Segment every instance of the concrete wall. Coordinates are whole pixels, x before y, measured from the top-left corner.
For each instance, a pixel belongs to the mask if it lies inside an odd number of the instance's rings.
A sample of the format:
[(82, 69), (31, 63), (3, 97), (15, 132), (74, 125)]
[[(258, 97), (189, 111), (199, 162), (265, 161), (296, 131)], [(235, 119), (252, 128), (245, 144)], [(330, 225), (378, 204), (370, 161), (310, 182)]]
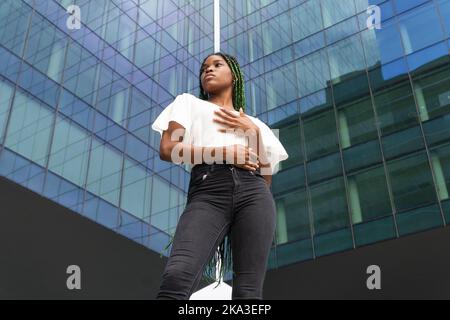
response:
[[(432, 299), (450, 299), (450, 228), (446, 227), (420, 233), (333, 255), (268, 271), (265, 282), (264, 299)], [(366, 268), (371, 265), (379, 265), (381, 272), (381, 290), (368, 290), (366, 282), (372, 273), (368, 274)]]
[[(0, 177), (0, 299), (155, 299), (158, 290), (162, 273), (167, 259), (152, 251), (126, 238), (24, 188)], [(66, 283), (69, 276), (66, 272), (68, 265), (78, 265), (81, 269), (81, 290), (68, 290)], [(207, 285), (202, 283), (199, 288)]]

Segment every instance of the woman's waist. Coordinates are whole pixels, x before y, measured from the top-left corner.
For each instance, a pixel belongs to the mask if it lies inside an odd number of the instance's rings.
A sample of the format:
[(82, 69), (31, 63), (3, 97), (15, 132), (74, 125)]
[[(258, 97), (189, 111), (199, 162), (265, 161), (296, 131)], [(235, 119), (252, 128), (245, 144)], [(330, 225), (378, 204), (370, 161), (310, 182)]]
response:
[[(245, 172), (252, 171), (230, 163), (226, 163), (226, 159), (222, 161), (215, 161), (211, 163), (207, 163), (205, 162), (193, 165), (192, 170), (193, 173), (201, 171), (201, 172), (205, 171), (224, 170), (228, 170), (247, 171)], [(261, 173), (260, 168), (257, 168), (256, 172)]]

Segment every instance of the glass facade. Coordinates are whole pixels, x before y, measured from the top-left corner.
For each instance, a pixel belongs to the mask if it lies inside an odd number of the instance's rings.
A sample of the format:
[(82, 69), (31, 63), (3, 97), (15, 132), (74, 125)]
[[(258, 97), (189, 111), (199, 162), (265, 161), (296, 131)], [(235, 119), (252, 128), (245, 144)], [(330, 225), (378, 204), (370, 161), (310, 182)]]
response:
[[(450, 218), (450, 0), (221, 0), (221, 50), (236, 56), (245, 72), (247, 111), (279, 131), (279, 136), (290, 157), (280, 164), (280, 171), (273, 177), (272, 190), (277, 206), (277, 226), (269, 267), (274, 268), (446, 225)], [(198, 93), (198, 73), (202, 59), (214, 49), (213, 0), (2, 0), (0, 6), (0, 174), (160, 253), (173, 233), (186, 202), (189, 174), (186, 168), (159, 160), (159, 134), (149, 127), (163, 109), (181, 92)], [(367, 10), (370, 5), (380, 6), (382, 29), (368, 28), (367, 21), (372, 18)], [(80, 6), (81, 28), (69, 28), (70, 16), (66, 9), (71, 5)]]
[[(0, 174), (158, 252), (167, 244), (185, 205), (189, 174), (184, 168), (159, 160), (159, 134), (152, 131), (149, 126), (168, 103), (182, 90), (194, 92), (198, 89), (197, 73), (200, 66), (200, 57), (213, 49), (213, 24), (209, 17), (213, 11), (213, 1), (121, 0), (5, 0), (0, 2), (0, 130)], [(72, 17), (66, 10), (72, 4), (80, 7), (81, 29), (68, 28)]]
[[(271, 269), (433, 228), (446, 226), (449, 220), (448, 169), (450, 94), (450, 67), (449, 46), (450, 1), (404, 0), (312, 0), (246, 1), (222, 0), (222, 49), (235, 55), (243, 63), (247, 80), (246, 90), (252, 113), (273, 127), (280, 129), (280, 138), (291, 157), (280, 165), (282, 170), (273, 177), (272, 191), (277, 203), (277, 230), (270, 261)], [(381, 13), (381, 29), (369, 28), (367, 22), (371, 18), (370, 5), (378, 5)]]

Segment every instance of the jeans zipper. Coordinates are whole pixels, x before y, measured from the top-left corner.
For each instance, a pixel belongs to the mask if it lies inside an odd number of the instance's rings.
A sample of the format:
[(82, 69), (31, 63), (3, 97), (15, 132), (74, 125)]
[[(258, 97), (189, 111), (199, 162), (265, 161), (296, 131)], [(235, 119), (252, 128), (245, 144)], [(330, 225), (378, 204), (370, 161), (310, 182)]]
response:
[(239, 184), (238, 180), (236, 176), (237, 176), (237, 172), (235, 170), (234, 166), (230, 166), (230, 170), (232, 171), (233, 180), (235, 185), (235, 190)]

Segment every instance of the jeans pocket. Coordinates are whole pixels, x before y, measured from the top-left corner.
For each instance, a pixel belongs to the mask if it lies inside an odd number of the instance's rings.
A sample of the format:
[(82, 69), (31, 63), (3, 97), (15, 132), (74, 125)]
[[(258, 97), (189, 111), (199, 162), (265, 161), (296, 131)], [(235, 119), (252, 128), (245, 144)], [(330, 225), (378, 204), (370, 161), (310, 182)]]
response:
[(207, 168), (198, 170), (194, 172), (195, 173), (191, 175), (191, 183), (192, 187), (196, 187), (202, 185), (206, 180), (210, 180), (207, 178), (210, 177), (210, 176), (212, 172), (210, 167)]
[(263, 176), (261, 174), (258, 170), (252, 171), (253, 170), (248, 170), (251, 175), (254, 176), (258, 176), (263, 178)]

